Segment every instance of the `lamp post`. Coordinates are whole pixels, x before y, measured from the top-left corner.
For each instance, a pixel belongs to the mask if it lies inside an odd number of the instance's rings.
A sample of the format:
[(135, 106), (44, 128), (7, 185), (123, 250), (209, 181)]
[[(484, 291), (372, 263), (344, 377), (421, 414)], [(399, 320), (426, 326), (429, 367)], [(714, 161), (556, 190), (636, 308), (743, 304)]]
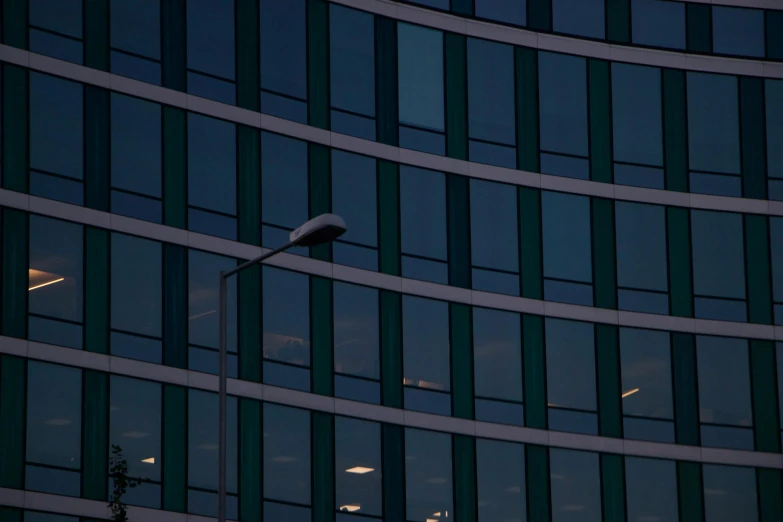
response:
[(334, 240), (346, 231), (345, 221), (339, 216), (334, 214), (323, 214), (308, 221), (298, 228), (290, 233), (289, 242), (256, 258), (246, 262), (229, 271), (221, 271), (219, 278), (219, 416), (219, 443), (218, 512), (218, 522), (226, 522), (226, 423), (227, 353), (226, 343), (227, 327), (226, 298), (227, 290), (227, 278), (240, 272), (294, 246), (308, 247), (330, 242)]

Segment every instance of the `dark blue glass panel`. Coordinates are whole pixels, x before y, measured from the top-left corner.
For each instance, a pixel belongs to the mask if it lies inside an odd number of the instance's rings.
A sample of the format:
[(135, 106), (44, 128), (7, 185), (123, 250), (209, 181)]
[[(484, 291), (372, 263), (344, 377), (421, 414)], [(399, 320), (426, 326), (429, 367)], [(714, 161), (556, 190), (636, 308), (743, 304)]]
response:
[(337, 110), (331, 110), (331, 131), (374, 141), (376, 138), (376, 123), (375, 119), (351, 114)]
[(740, 520), (744, 522), (758, 522), (756, 480), (756, 471), (752, 468), (719, 465), (703, 464), (703, 478), (705, 519), (708, 522), (730, 522)]
[(557, 431), (586, 434), (591, 435), (598, 435), (598, 417), (596, 413), (593, 413), (555, 408), (548, 408), (548, 421), (550, 430)]
[(228, 81), (221, 80), (208, 76), (188, 71), (187, 75), (188, 93), (205, 98), (232, 105), (235, 104), (236, 96), (236, 85)]
[(263, 362), (263, 382), (268, 385), (299, 390), (309, 392), (311, 381), (311, 373), (309, 369), (302, 367), (274, 363), (267, 360)]
[(769, 221), (771, 261), (772, 271), (772, 286), (773, 300), (779, 303), (783, 303), (783, 218), (777, 217), (771, 217)]
[(30, 510), (24, 512), (24, 522), (80, 522), (76, 517), (72, 517), (60, 515), (55, 515), (48, 513), (28, 511)]
[(188, 68), (231, 80), (235, 79), (235, 39), (234, 35), (235, 15), (234, 0), (222, 0), (218, 3), (211, 0), (187, 0), (187, 56)]
[(268, 522), (312, 522), (311, 509), (298, 506), (268, 502), (264, 502), (264, 520)]
[(764, 9), (747, 9), (715, 5), (712, 9), (713, 52), (718, 53), (763, 58), (765, 53), (764, 20)]
[(521, 402), (523, 397), (521, 320), (518, 313), (473, 307), (474, 392), (477, 397), (494, 398)]
[[(290, 238), (290, 231), (270, 226), (262, 226), (262, 246), (269, 248), (276, 248), (288, 242)], [(309, 248), (305, 247), (294, 247), (286, 251), (288, 253), (305, 257), (309, 257)]]
[(447, 11), (449, 10), (449, 0), (409, 0), (413, 3), (436, 8), (441, 9)]
[(84, 187), (81, 181), (76, 181), (55, 176), (48, 175), (34, 171), (30, 171), (30, 193), (33, 195), (81, 206), (84, 201)]
[[(216, 350), (211, 350), (190, 346), (188, 356), (188, 369), (190, 370), (217, 375), (219, 371), (219, 354)], [(227, 356), (227, 374), (229, 378), (238, 378), (238, 356), (229, 352)]]
[[(397, 26), (398, 56), (399, 107), (399, 123), (444, 132), (444, 71), (443, 32), (432, 29), (398, 22)], [(402, 132), (400, 137), (402, 146)]]
[(378, 252), (375, 248), (370, 248), (348, 244), (337, 241), (333, 243), (333, 262), (339, 264), (345, 265), (372, 271), (378, 271)]
[(158, 364), (162, 364), (162, 356), (163, 346), (161, 340), (126, 334), (114, 331), (110, 335), (110, 351), (111, 355)]
[(81, 476), (79, 472), (48, 468), (28, 464), (25, 468), (25, 489), (40, 492), (73, 497), (80, 497), (80, 482)]
[(542, 191), (542, 217), (544, 276), (549, 277), (587, 283), (592, 283), (592, 262), (590, 202), (589, 197), (546, 191)]
[(524, 426), (524, 408), (522, 404), (476, 398), (475, 401), (475, 414), (476, 420), (495, 423)]
[(372, 117), (375, 113), (375, 57), (374, 16), (368, 13), (343, 7), (335, 4), (330, 4), (329, 18), (330, 28), (330, 94), (332, 107)]
[(618, 289), (618, 309), (633, 312), (639, 312), (668, 315), (669, 311), (669, 297), (668, 293), (660, 293), (623, 289)]
[(160, 63), (140, 58), (116, 51), (111, 51), (110, 56), (110, 68), (112, 73), (148, 83), (161, 85), (161, 67)]
[(622, 287), (646, 290), (668, 291), (666, 228), (666, 216), (665, 207), (619, 201), (615, 205), (617, 273), (617, 284)]
[(676, 49), (685, 49), (686, 44), (685, 3), (675, 2), (668, 0), (632, 0), (631, 6), (632, 42), (638, 44)]
[(260, 101), (262, 110), (265, 114), (302, 123), (307, 123), (308, 116), (307, 113), (307, 103), (302, 101), (264, 91), (261, 91)]
[(748, 341), (743, 339), (702, 336), (697, 336), (697, 355), (700, 421), (704, 423), (709, 423), (749, 427), (752, 426), (752, 415)]
[(694, 300), (695, 312), (695, 317), (700, 318), (726, 321), (747, 322), (747, 307), (745, 301), (741, 301), (713, 298), (696, 297)]
[[(218, 494), (214, 493), (196, 490), (188, 490), (188, 512), (191, 513), (209, 517), (216, 517), (218, 506)], [(230, 519), (237, 519), (238, 507), (238, 498), (234, 495), (228, 494), (226, 498), (226, 516)]]
[(587, 180), (590, 176), (590, 171), (589, 160), (570, 156), (565, 156), (554, 154), (541, 153), (540, 158), (541, 165), (540, 167), (541, 173)]
[(578, 409), (589, 411), (597, 411), (595, 368), (595, 351), (594, 328), (592, 324), (551, 318), (545, 318), (545, 327), (547, 380), (547, 400), (549, 406)]
[(503, 22), (509, 23), (514, 25), (525, 26), (527, 21), (527, 0), (475, 0), (475, 13), (477, 17)]
[(340, 239), (373, 247), (378, 246), (377, 189), (376, 159), (370, 157), (353, 154), (334, 149), (331, 154), (332, 164), (332, 211), (345, 219), (348, 230)]
[(470, 161), (489, 164), (512, 169), (516, 168), (517, 153), (515, 148), (470, 140), (469, 145), (469, 155)]
[(406, 520), (422, 521), (436, 513), (453, 512), (452, 473), (452, 447), (450, 434), (405, 428), (405, 447)]
[(336, 282), (333, 287), (334, 345), (334, 370), (338, 373), (352, 375), (376, 380), (380, 379), (379, 298), (377, 289)]
[(440, 391), (449, 391), (451, 386), (450, 379), (450, 358), (449, 307), (447, 302), (404, 295), (402, 298), (404, 383), (410, 386), (417, 386), (424, 389)]
[(577, 155), (587, 157), (588, 153), (587, 108), (587, 79), (586, 62), (584, 58), (541, 51), (539, 55), (539, 89), (541, 149), (545, 151)]
[(117, 214), (129, 217), (157, 223), (162, 223), (162, 201), (117, 191), (111, 191), (111, 212)]
[(753, 451), (754, 447), (754, 439), (753, 430), (749, 428), (738, 428), (703, 424), (701, 427), (701, 445), (707, 447), (714, 447)]
[(264, 498), (308, 505), (311, 501), (311, 432), (309, 411), (266, 403), (263, 406), (263, 427), (264, 433), (263, 456)]
[(445, 136), (437, 132), (432, 132), (404, 126), (399, 126), (399, 138), (401, 147), (437, 155), (445, 156)]
[[(341, 511), (343, 506), (358, 506), (357, 514), (381, 516), (383, 510), (381, 438), (381, 423), (372, 422), (344, 417), (336, 417), (334, 426), (335, 448), (335, 496), (337, 509)], [(363, 468), (357, 469), (357, 465)]]
[(668, 332), (627, 328), (620, 328), (620, 339), (622, 406), (624, 415), (629, 415), (673, 420), (672, 376), (670, 337)]
[(692, 72), (687, 72), (687, 86), (689, 165), (690, 170), (734, 174), (740, 174), (739, 102), (736, 76), (721, 75)]
[[(128, 505), (146, 507), (154, 509), (160, 509), (162, 496), (161, 489), (161, 485), (148, 482), (144, 482), (135, 488), (128, 489), (123, 497), (123, 501)], [(109, 480), (109, 491), (113, 486), (113, 481)]]
[[(260, 13), (261, 54), (261, 85), (262, 89), (294, 97), (300, 100), (307, 100), (307, 95), (306, 10), (306, 2), (302, 0), (261, 0)], [(262, 97), (262, 110), (268, 113), (267, 107)]]
[(655, 166), (663, 166), (661, 71), (657, 68), (618, 63), (612, 63), (611, 74), (613, 153), (615, 161), (638, 163)]
[(400, 210), (401, 252), (445, 261), (447, 257), (446, 185), (446, 178), (443, 173), (401, 165), (399, 174), (400, 184)]
[(190, 208), (188, 211), (188, 227), (191, 231), (224, 238), (224, 239), (237, 240), (237, 222), (236, 218)]
[(742, 177), (738, 175), (711, 174), (690, 172), (690, 192), (697, 193), (722, 196), (727, 196), (742, 197)]
[(161, 106), (137, 98), (111, 93), (111, 171), (112, 187), (160, 198), (162, 194), (162, 149)]
[(518, 275), (505, 272), (500, 272), (475, 268), (473, 268), (471, 283), (474, 290), (484, 291), (502, 294), (518, 296), (520, 287), (519, 279)]
[[(745, 299), (745, 271), (742, 216), (738, 214), (710, 211), (692, 210), (691, 215), (691, 231), (694, 291), (695, 295)], [(720, 235), (714, 232), (721, 231)]]
[(30, 50), (36, 53), (45, 55), (62, 60), (79, 64), (83, 64), (83, 46), (82, 42), (35, 29), (30, 29), (29, 40)]
[(334, 395), (339, 398), (375, 404), (381, 404), (381, 398), (380, 383), (341, 375), (334, 375)]
[(770, 179), (768, 187), (770, 200), (783, 201), (783, 181), (773, 180)]
[(405, 256), (402, 256), (402, 277), (427, 281), (445, 285), (448, 284), (448, 266), (446, 263)]
[(603, 0), (553, 0), (552, 3), (554, 31), (564, 33), (601, 39), (605, 38), (605, 25), (604, 4)]
[(625, 457), (625, 473), (626, 499), (629, 522), (643, 522), (647, 521), (674, 522), (678, 520), (677, 464), (673, 461), (632, 457)]
[(161, 243), (118, 233), (111, 233), (111, 328), (158, 338), (162, 337), (163, 256)]
[[(188, 336), (191, 344), (216, 350), (219, 348), (219, 320), (218, 313), (219, 291), (219, 275), (221, 271), (227, 271), (236, 267), (237, 263), (235, 259), (190, 249), (188, 253)], [(226, 344), (228, 353), (237, 353), (237, 277), (227, 278), (227, 327)], [(214, 368), (217, 369), (217, 359)]]
[(575, 283), (564, 281), (544, 279), (544, 296), (546, 300), (588, 306), (593, 306), (593, 291), (592, 284), (588, 283)]
[(487, 522), (506, 521), (523, 522), (527, 520), (526, 513), (525, 445), (508, 442), (483, 439), (476, 439), (476, 469), (478, 516), (478, 522)]
[(517, 190), (515, 186), (474, 179), (470, 179), (471, 261), (474, 266), (515, 272), (519, 272), (518, 231)]
[(404, 407), (408, 410), (430, 413), (447, 416), (451, 415), (451, 396), (449, 393), (404, 386)]
[(675, 443), (675, 429), (673, 421), (665, 421), (625, 417), (623, 421), (623, 434), (624, 438), (629, 439), (666, 443)]
[(516, 120), (514, 107), (515, 102), (514, 51), (513, 46), (480, 39), (468, 38), (467, 45), (468, 118), (469, 134), (471, 138), (514, 146), (516, 142), (515, 133)]
[(657, 189), (665, 189), (664, 178), (664, 170), (660, 168), (621, 164), (616, 163), (614, 166), (614, 183), (621, 185), (626, 185)]
[(28, 316), (28, 340), (33, 341), (76, 349), (83, 349), (82, 327), (81, 325), (63, 321), (34, 316)]
[(552, 448), (550, 452), (550, 471), (552, 522), (598, 522), (602, 521), (601, 498), (600, 462), (598, 453), (558, 449)]
[(35, 26), (76, 38), (82, 38), (82, 0), (29, 0), (29, 24)]
[[(767, 147), (767, 171), (770, 178), (783, 178), (783, 81), (778, 80), (766, 79), (765, 84), (766, 131)], [(778, 194), (783, 194), (783, 183), (779, 183), (779, 190)], [(783, 200), (783, 195), (778, 197)]]
[(111, 47), (157, 60), (161, 58), (160, 45), (160, 36), (161, 32), (160, 19), (161, 9), (160, 0), (111, 0), (110, 9), (110, 37)]
[(188, 201), (189, 205), (234, 215), (236, 214), (236, 125), (227, 122), (191, 113), (188, 116)]
[[(112, 374), (110, 378), (110, 413), (109, 432), (110, 444), (116, 444), (121, 446), (128, 463), (128, 477), (142, 477), (154, 481), (161, 481), (162, 388), (160, 383), (129, 378)], [(136, 488), (131, 491), (146, 490), (149, 486), (145, 484)]]
[(310, 365), (310, 293), (309, 276), (264, 265), (262, 274), (263, 302), (263, 350), (265, 358), (305, 367)]
[[(218, 426), (215, 420), (218, 414), (218, 394), (189, 388), (188, 393), (188, 435), (187, 439), (188, 449), (188, 486), (213, 491), (214, 503), (208, 516), (216, 516), (218, 479), (216, 472), (218, 464)], [(236, 494), (237, 490), (237, 398), (227, 397), (226, 410), (227, 492)], [(203, 507), (209, 506), (210, 502), (197, 504)], [(190, 490), (189, 496), (194, 493)]]
[(309, 218), (308, 199), (308, 166), (307, 143), (271, 133), (262, 133), (261, 143), (262, 181), (262, 222), (294, 230)]

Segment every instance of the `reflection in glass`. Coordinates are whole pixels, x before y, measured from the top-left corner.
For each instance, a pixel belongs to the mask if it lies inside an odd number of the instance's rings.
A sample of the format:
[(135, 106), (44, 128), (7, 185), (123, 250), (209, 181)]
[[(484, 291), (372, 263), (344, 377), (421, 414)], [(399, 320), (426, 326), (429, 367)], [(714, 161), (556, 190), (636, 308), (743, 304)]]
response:
[(73, 517), (40, 512), (24, 511), (24, 522), (79, 522), (78, 517)]
[(475, 5), (475, 13), (477, 17), (503, 22), (509, 23), (514, 25), (525, 26), (527, 21), (527, 0), (476, 0)]
[(602, 520), (600, 475), (599, 466), (599, 457), (598, 453), (593, 453), (551, 448), (550, 453), (550, 478), (551, 490), (552, 522), (598, 522)]
[(453, 517), (451, 436), (447, 434), (415, 429), (405, 428), (405, 473), (406, 495), (406, 519), (411, 522), (425, 522), (429, 519), (447, 519)]
[(231, 104), (235, 104), (235, 87), (227, 81), (235, 80), (235, 37), (234, 33), (235, 19), (235, 9), (234, 0), (224, 0), (220, 2), (209, 0), (188, 0), (186, 12), (187, 16), (187, 46), (188, 92), (200, 96)]
[(564, 33), (601, 39), (605, 37), (604, 1), (600, 0), (553, 0), (552, 5), (554, 31)]
[(307, 53), (306, 4), (305, 0), (260, 0), (260, 46), (261, 108), (264, 113), (305, 123), (307, 122)]
[(263, 466), (264, 498), (310, 506), (311, 500), (310, 412), (304, 410), (265, 403), (263, 407)]
[(337, 511), (359, 515), (382, 516), (382, 475), (381, 452), (381, 427), (378, 423), (337, 416), (335, 420), (335, 471), (336, 475), (335, 490)]
[(625, 479), (628, 522), (677, 522), (679, 518), (678, 513), (677, 471), (675, 461), (632, 457), (625, 457)]
[[(81, 0), (31, 0), (27, 3), (29, 7), (29, 48), (33, 52), (76, 63), (83, 64), (83, 44), (80, 40), (83, 36), (83, 9)], [(24, 9), (24, 2), (18, 6)]]
[[(517, 191), (515, 186), (470, 179), (471, 263), (477, 268), (500, 271), (515, 276), (519, 273), (518, 241), (518, 230)], [(490, 288), (478, 286), (474, 283), (474, 288), (479, 290), (498, 291), (514, 295), (519, 295), (518, 277), (510, 280), (512, 285), (499, 288)]]
[[(277, 227), (287, 232), (293, 230), (309, 219), (308, 198), (308, 150), (306, 142), (264, 132), (261, 137), (261, 194), (262, 221), (264, 225)], [(276, 248), (281, 243), (269, 244), (263, 233), (265, 247)]]
[(526, 512), (525, 449), (521, 444), (484, 439), (476, 439), (477, 494), (478, 510), (478, 522), (526, 522)]
[(161, 13), (160, 0), (112, 0), (110, 7), (110, 38), (111, 52), (110, 57), (112, 73), (119, 74), (150, 83), (161, 84), (161, 66), (159, 62), (161, 58), (161, 30), (160, 17)]
[[(371, 270), (378, 270), (377, 251), (363, 248), (368, 247), (374, 249), (378, 247), (377, 187), (376, 160), (370, 157), (333, 150), (331, 154), (332, 158), (332, 212), (342, 216), (348, 226), (348, 231), (333, 244), (334, 262)], [(368, 262), (362, 262), (364, 257), (369, 257)]]
[(400, 206), (401, 250), (403, 255), (402, 272), (403, 277), (422, 279), (445, 284), (448, 282), (447, 251), (446, 182), (446, 176), (439, 172), (401, 165), (399, 169), (400, 189)]
[(631, 30), (632, 42), (637, 44), (676, 49), (685, 49), (686, 41), (685, 3), (666, 0), (631, 0)]
[(334, 282), (333, 290), (334, 308), (334, 361), (336, 373), (349, 375), (378, 381), (380, 379), (379, 302), (377, 289), (338, 282)]
[(521, 318), (519, 314), (510, 312), (474, 307), (473, 312), (474, 385), (474, 392), (477, 397), (491, 398), (517, 402), (521, 402), (523, 394), (522, 373), (522, 357)]
[(627, 328), (620, 328), (620, 344), (623, 414), (634, 416), (673, 420), (672, 386), (671, 375), (670, 337), (668, 332)]
[(704, 464), (702, 470), (703, 475), (705, 522), (732, 522), (740, 520), (744, 522), (758, 522), (756, 482), (756, 474), (754, 469), (741, 467)]
[(764, 20), (764, 9), (747, 9), (717, 5), (711, 9), (712, 21), (713, 51), (717, 53), (763, 58), (765, 53)]

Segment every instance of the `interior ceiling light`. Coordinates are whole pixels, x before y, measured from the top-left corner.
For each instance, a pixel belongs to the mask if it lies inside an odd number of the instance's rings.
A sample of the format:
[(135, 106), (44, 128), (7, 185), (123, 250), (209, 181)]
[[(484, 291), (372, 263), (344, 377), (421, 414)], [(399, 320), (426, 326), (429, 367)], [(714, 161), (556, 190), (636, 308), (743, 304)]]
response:
[(345, 470), (349, 473), (362, 474), (368, 473), (374, 471), (374, 468), (365, 467), (361, 466), (356, 466)]
[(28, 291), (32, 291), (41, 288), (64, 281), (65, 278), (56, 274), (46, 272), (34, 269), (29, 269), (28, 272), (29, 284)]
[(625, 398), (636, 393), (640, 391), (639, 387), (634, 389), (632, 389), (625, 392), (621, 395), (621, 398)]
[(360, 506), (358, 505), (354, 505), (348, 504), (350, 505), (346, 505), (340, 506), (339, 510), (341, 511), (354, 512), (360, 510)]
[(153, 457), (149, 457), (151, 458), (143, 459), (141, 461), (142, 463), (153, 464), (155, 463), (155, 458)]

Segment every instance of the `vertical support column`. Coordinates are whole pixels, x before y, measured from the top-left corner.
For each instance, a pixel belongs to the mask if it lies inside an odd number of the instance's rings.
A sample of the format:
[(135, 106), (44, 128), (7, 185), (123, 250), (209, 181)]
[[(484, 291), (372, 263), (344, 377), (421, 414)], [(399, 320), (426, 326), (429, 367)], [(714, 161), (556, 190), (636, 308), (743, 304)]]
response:
[(448, 234), (448, 241), (449, 285), (465, 288), (471, 288), (471, 264), (469, 206), (470, 199), (469, 192), (469, 178), (453, 174), (446, 174)]
[(449, 303), (450, 315), (450, 329), (452, 388), (452, 413), (455, 418), (474, 419), (473, 351), (472, 346), (472, 325), (471, 308), (467, 305), (455, 303)]
[(459, 522), (476, 522), (478, 518), (477, 510), (476, 467), (476, 438), (463, 435), (453, 435), (453, 441), (455, 520)]
[(262, 314), (261, 294), (262, 269), (260, 265), (247, 268), (238, 274), (238, 323), (239, 379), (258, 383), (262, 381), (262, 326), (261, 322)]
[(663, 101), (664, 123), (664, 150), (665, 184), (666, 190), (688, 192), (688, 162), (687, 139), (685, 73), (681, 70), (669, 69), (663, 69)]
[(259, 0), (236, 0), (236, 11), (235, 29), (236, 33), (237, 73), (237, 105), (242, 108), (255, 111), (260, 111), (260, 33)]
[(777, 10), (765, 10), (766, 55), (767, 59), (776, 60), (783, 60), (783, 11)]
[(596, 332), (597, 362), (599, 435), (609, 437), (622, 437), (623, 432), (620, 371), (619, 335), (617, 326), (602, 324), (595, 325)]
[(682, 317), (693, 317), (694, 311), (692, 280), (692, 267), (690, 233), (690, 219), (688, 209), (676, 207), (668, 207), (666, 216), (667, 225), (668, 259), (669, 269), (670, 315)]
[[(326, 146), (314, 143), (308, 143), (309, 199), (309, 214), (311, 218), (331, 211), (331, 156), (330, 149)], [(311, 248), (311, 254), (313, 258), (323, 261), (332, 262), (332, 243), (325, 243)]]
[(630, 0), (606, 0), (607, 34), (607, 39), (612, 42), (619, 43), (629, 43), (631, 32), (631, 11)]
[(188, 259), (186, 247), (165, 243), (163, 247), (163, 285), (164, 310), (163, 333), (163, 361), (165, 365), (181, 368), (187, 368), (188, 354), (188, 328), (187, 321), (188, 299)]
[(780, 492), (783, 491), (783, 483), (780, 470), (764, 468), (759, 468), (757, 471), (757, 478), (759, 501), (759, 522), (773, 522), (783, 520), (783, 497)]
[(27, 213), (13, 209), (3, 208), (2, 233), (2, 334), (9, 337), (26, 338), (27, 332), (28, 290), (29, 283), (28, 268), (28, 245), (29, 223)]
[(686, 3), (686, 33), (687, 37), (686, 48), (687, 52), (708, 53), (712, 52), (712, 32), (711, 5), (707, 4)]
[(596, 59), (588, 59), (589, 100), (590, 162), (590, 180), (611, 183), (613, 179), (612, 164), (612, 128), (610, 74), (609, 62)]
[[(29, 192), (29, 161), (28, 150), (29, 128), (28, 114), (29, 80), (28, 69), (11, 65), (3, 64), (2, 85), (3, 152), (2, 157), (3, 168), (2, 175), (2, 187), (6, 189), (25, 193)], [(24, 30), (26, 36), (27, 26), (25, 21)], [(7, 0), (3, 6), (8, 6)], [(26, 2), (19, 2), (24, 4), (26, 9)]]
[(185, 229), (187, 225), (187, 123), (185, 111), (180, 109), (164, 105), (162, 115), (163, 133), (163, 152), (162, 156), (163, 166), (163, 219), (165, 225)]
[(614, 200), (592, 197), (591, 202), (593, 250), (593, 264), (595, 291), (595, 306), (603, 308), (617, 309), (617, 290), (615, 240)]
[(398, 108), (397, 47), (397, 20), (375, 15), (375, 32), (376, 94), (377, 138), (378, 142), (398, 147)]
[(539, 158), (539, 127), (537, 49), (522, 47), (514, 47), (515, 59), (516, 102), (517, 114), (516, 127), (517, 137), (517, 168), (524, 171), (536, 172), (540, 171)]
[(399, 197), (399, 168), (398, 164), (383, 160), (377, 160), (378, 178), (379, 237), (379, 247), (380, 271), (385, 274), (399, 276), (401, 272), (400, 206)]
[(261, 199), (260, 160), (260, 132), (254, 128), (238, 125), (237, 132), (238, 194), (238, 229), (240, 242), (255, 245), (261, 245), (261, 216), (260, 203)]
[(746, 259), (746, 273), (749, 321), (753, 323), (768, 324), (773, 324), (772, 283), (770, 261), (769, 224), (768, 217), (759, 215), (745, 214), (743, 218)]
[(26, 413), (25, 409), (27, 364), (26, 359), (3, 354), (0, 358), (0, 487), (18, 489), (24, 489), (25, 439), (26, 427), (25, 423)]
[(85, 152), (85, 207), (107, 212), (110, 208), (110, 171), (111, 167), (110, 152), (110, 104), (109, 91), (89, 85), (85, 85), (83, 90), (85, 114), (84, 140)]
[(675, 425), (676, 444), (698, 445), (700, 438), (698, 397), (697, 392), (697, 370), (695, 340), (693, 334), (671, 333)]
[(524, 379), (525, 425), (532, 428), (547, 429), (547, 404), (546, 373), (543, 318), (541, 316), (523, 315), (523, 357)]
[(540, 31), (552, 31), (552, 0), (528, 0), (527, 5), (528, 17), (527, 15), (528, 26), (531, 30)]
[(84, 370), (84, 389), (83, 393), (84, 407), (82, 418), (83, 425), (82, 448), (83, 463), (82, 484), (82, 497), (90, 500), (107, 501), (108, 470), (109, 396), (109, 389), (108, 374), (92, 370)]
[(448, 157), (464, 160), (468, 159), (467, 97), (467, 59), (466, 36), (447, 32), (445, 36), (444, 46), (445, 60), (446, 146), (446, 153)]
[(261, 402), (245, 398), (239, 398), (239, 496), (241, 500), (239, 518), (240, 522), (254, 522), (262, 520), (262, 481), (263, 465), (262, 461), (263, 419)]
[(406, 519), (405, 461), (404, 440), (404, 429), (400, 425), (382, 424), (382, 456), (383, 478), (383, 520), (392, 521), (401, 521)]
[(330, 96), (329, 73), (329, 5), (326, 0), (307, 0), (308, 64), (308, 121), (309, 125), (325, 129), (330, 129)]
[(521, 186), (518, 190), (519, 203), (518, 203), (520, 223), (519, 225), (520, 235), (521, 285), (521, 295), (526, 298), (537, 299), (543, 299), (543, 271), (542, 248), (541, 199), (541, 190)]
[(313, 522), (333, 522), (335, 518), (335, 472), (334, 453), (335, 449), (334, 428), (334, 416), (330, 414), (321, 412), (312, 412), (313, 467)]
[(162, 508), (167, 511), (172, 511), (184, 513), (187, 509), (187, 417), (188, 405), (186, 388), (173, 385), (164, 385), (163, 394), (162, 481)]
[(333, 320), (333, 293), (332, 280), (314, 276), (310, 277), (311, 298), (312, 362), (312, 387), (313, 393), (330, 396), (334, 394)]
[(694, 462), (678, 461), (677, 466), (679, 510), (679, 519), (683, 521), (694, 522), (704, 522), (704, 516), (702, 480), (701, 464)]
[(163, 86), (172, 89), (185, 92), (187, 84), (186, 77), (186, 0), (161, 0), (161, 31), (162, 73)]
[(753, 420), (755, 444), (755, 449), (759, 451), (779, 453), (781, 449), (780, 444), (780, 428), (779, 411), (777, 401), (777, 385), (775, 350), (775, 345), (773, 341), (757, 340), (751, 340), (749, 344), (752, 381)]
[(743, 198), (767, 199), (766, 149), (765, 132), (764, 79), (752, 77), (739, 77), (740, 97), (741, 154), (742, 162)]
[(603, 522), (625, 522), (625, 493), (624, 458), (622, 455), (614, 454), (601, 454), (600, 458), (603, 517)]
[(109, 353), (110, 319), (109, 315), (110, 305), (110, 234), (107, 230), (86, 226), (85, 231), (85, 286), (84, 307), (85, 311), (84, 324), (84, 345), (86, 351), (105, 354)]
[(109, 2), (103, 1), (88, 0), (83, 2), (84, 10), (84, 52), (85, 58), (84, 62), (87, 67), (104, 71), (108, 71), (110, 62), (110, 50), (109, 33), (110, 21)]
[(550, 520), (550, 483), (549, 460), (549, 449), (545, 446), (529, 445), (525, 446), (526, 454), (525, 458), (528, 511), (528, 520), (545, 522)]
[(401, 298), (400, 294), (381, 289), (380, 301), (381, 367), (381, 385), (382, 405), (399, 409), (403, 407), (403, 371), (402, 348), (402, 321)]

